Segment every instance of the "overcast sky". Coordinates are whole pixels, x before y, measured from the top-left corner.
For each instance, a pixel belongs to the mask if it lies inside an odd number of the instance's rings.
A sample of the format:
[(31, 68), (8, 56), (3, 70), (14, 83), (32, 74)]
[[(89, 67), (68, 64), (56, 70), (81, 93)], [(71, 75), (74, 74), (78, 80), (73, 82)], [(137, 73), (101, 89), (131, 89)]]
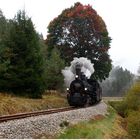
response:
[[(92, 5), (92, 6), (103, 19), (105, 21), (109, 34), (112, 39), (111, 47), (109, 51), (112, 60), (114, 65), (119, 65), (129, 70), (134, 73), (137, 73), (138, 66), (140, 65), (140, 31), (140, 0), (79, 0), (83, 5), (84, 4), (88, 4)], [(7, 19), (8, 18), (13, 18), (17, 11), (25, 9), (25, 12), (26, 10), (28, 16), (31, 17), (34, 24), (38, 32), (43, 34), (44, 38), (46, 38), (47, 32), (47, 27), (50, 21), (52, 20), (60, 14), (64, 9), (72, 6), (76, 2), (78, 2), (78, 0), (4, 0), (0, 0), (0, 8), (3, 12)]]

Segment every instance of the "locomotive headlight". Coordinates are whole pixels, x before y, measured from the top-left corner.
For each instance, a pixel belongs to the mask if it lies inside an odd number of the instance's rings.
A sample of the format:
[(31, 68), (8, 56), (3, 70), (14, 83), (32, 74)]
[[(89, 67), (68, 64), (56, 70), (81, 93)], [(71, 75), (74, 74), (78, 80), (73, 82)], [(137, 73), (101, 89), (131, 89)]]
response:
[(85, 88), (85, 91), (87, 91), (87, 88)]
[(78, 75), (76, 75), (75, 78), (78, 78)]
[(69, 91), (69, 88), (65, 89), (68, 91)]

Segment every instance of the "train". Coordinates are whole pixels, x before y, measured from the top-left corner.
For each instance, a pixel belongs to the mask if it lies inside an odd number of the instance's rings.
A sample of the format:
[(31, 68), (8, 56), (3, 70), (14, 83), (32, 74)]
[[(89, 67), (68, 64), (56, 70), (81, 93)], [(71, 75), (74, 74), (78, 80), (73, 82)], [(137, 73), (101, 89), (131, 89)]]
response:
[(100, 85), (97, 80), (90, 79), (89, 80), (83, 72), (81, 72), (81, 68), (80, 65), (77, 64), (75, 67), (76, 74), (75, 79), (71, 82), (69, 87), (67, 89), (67, 99), (70, 106), (79, 107), (90, 106), (101, 101), (102, 99), (102, 89)]

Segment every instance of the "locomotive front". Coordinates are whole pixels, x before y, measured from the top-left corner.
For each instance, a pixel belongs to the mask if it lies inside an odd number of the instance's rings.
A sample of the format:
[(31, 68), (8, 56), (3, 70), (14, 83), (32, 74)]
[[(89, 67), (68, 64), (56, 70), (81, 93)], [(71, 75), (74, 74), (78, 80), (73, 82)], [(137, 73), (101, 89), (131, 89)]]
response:
[(67, 88), (67, 93), (68, 91), (67, 98), (68, 102), (70, 106), (80, 107), (81, 106), (90, 105), (94, 105), (92, 104), (97, 103), (101, 101), (102, 97), (102, 91), (100, 86), (98, 82), (96, 81), (98, 80), (88, 79), (87, 78), (81, 71), (81, 65), (79, 64), (78, 63), (75, 67), (75, 71), (76, 77), (75, 75), (75, 80), (72, 81), (69, 88)]
[(86, 90), (87, 90), (84, 86), (83, 82), (79, 79), (77, 75), (76, 76), (76, 77), (74, 81), (72, 81), (72, 83), (70, 85), (70, 89), (67, 89), (68, 93), (67, 95), (68, 103), (72, 106), (84, 106), (86, 104), (87, 100)]
[(86, 104), (87, 100), (87, 96), (86, 92), (87, 88), (86, 88), (84, 83), (83, 83), (81, 70), (81, 66), (77, 64), (75, 68), (76, 72), (75, 80), (71, 82), (70, 87), (71, 88), (67, 88), (67, 92), (68, 92), (67, 96), (68, 102), (71, 106), (84, 106)]

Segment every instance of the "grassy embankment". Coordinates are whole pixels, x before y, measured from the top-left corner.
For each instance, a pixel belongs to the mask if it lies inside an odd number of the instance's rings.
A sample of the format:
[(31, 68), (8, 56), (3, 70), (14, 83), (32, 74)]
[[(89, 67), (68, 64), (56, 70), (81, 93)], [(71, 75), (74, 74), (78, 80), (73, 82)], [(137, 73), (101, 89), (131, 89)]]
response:
[(121, 101), (115, 102), (111, 101), (109, 102), (111, 106), (113, 106), (120, 115), (123, 116), (123, 117), (125, 121), (125, 126), (128, 133), (128, 138), (131, 139), (139, 139), (140, 137), (140, 81), (137, 81), (127, 92), (123, 100)]
[(5, 93), (0, 93), (0, 115), (5, 115), (19, 113), (23, 112), (27, 112), (41, 110), (53, 108), (57, 108), (61, 107), (68, 106), (67, 101), (65, 98), (65, 97), (60, 96), (60, 94), (58, 93), (50, 93), (44, 94), (42, 99), (32, 99), (20, 97), (17, 97), (13, 95), (3, 94)]
[(114, 109), (109, 106), (108, 113), (105, 117), (101, 116), (96, 116), (98, 117), (94, 118), (89, 121), (81, 122), (81, 123), (69, 126), (58, 136), (56, 137), (58, 138), (65, 139), (63, 138), (74, 139), (98, 139), (102, 138), (106, 139), (115, 138), (125, 138), (127, 137), (127, 133), (123, 127), (122, 125), (123, 123), (123, 119), (118, 115)]

